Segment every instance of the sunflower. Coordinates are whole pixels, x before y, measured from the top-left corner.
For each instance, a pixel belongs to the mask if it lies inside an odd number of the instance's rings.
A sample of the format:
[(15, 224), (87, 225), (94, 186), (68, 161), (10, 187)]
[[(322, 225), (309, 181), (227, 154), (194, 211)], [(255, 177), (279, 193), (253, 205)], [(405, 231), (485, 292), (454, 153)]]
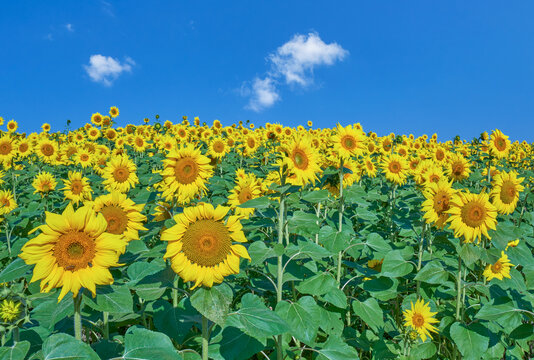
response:
[(367, 140), (365, 133), (361, 130), (350, 125), (343, 127), (339, 124), (337, 126), (337, 133), (333, 136), (331, 140), (333, 144), (334, 150), (341, 158), (348, 158), (354, 156), (362, 155), (367, 148), (366, 144)]
[(422, 177), (423, 181), (424, 184), (435, 183), (439, 182), (442, 178), (443, 180), (445, 176), (443, 169), (439, 164), (437, 165), (432, 165), (425, 169), (425, 170), (420, 176)]
[(444, 180), (442, 180), (437, 183), (428, 183), (423, 193), (426, 200), (422, 203), (422, 210), (424, 213), (423, 217), (428, 224), (433, 223), (438, 228), (443, 228), (449, 216), (447, 212), (450, 208), (450, 202), (457, 190), (453, 189), (450, 183)]
[(148, 143), (147, 143), (142, 135), (136, 135), (132, 144), (136, 152), (143, 152), (147, 149)]
[(317, 174), (320, 170), (316, 153), (312, 146), (311, 141), (308, 137), (303, 136), (301, 137), (295, 138), (285, 147), (286, 153), (282, 160), (282, 164), (287, 166), (287, 169), (290, 175), (289, 177), (295, 185), (305, 185), (310, 182), (314, 184), (317, 179)]
[(48, 133), (49, 132), (51, 128), (50, 124), (46, 123), (43, 123), (41, 127), (43, 131), (44, 132)]
[(99, 139), (97, 138), (100, 138), (101, 134), (100, 130), (96, 128), (92, 127), (91, 128), (87, 130), (87, 136), (91, 141), (95, 141)]
[(12, 138), (7, 135), (3, 135), (5, 136), (0, 137), (0, 162), (6, 163), (10, 163), (16, 153)]
[(499, 159), (506, 157), (509, 153), (511, 149), (511, 143), (508, 136), (504, 135), (500, 130), (497, 129), (492, 132), (489, 142), (490, 153)]
[(128, 241), (139, 239), (138, 231), (142, 230), (144, 231), (148, 230), (142, 224), (147, 218), (141, 212), (144, 206), (143, 204), (136, 204), (124, 194), (116, 191), (109, 194), (100, 196), (94, 200), (93, 207), (96, 212), (103, 214), (107, 224), (106, 232), (119, 235)]
[(438, 329), (434, 326), (432, 324), (440, 322), (434, 318), (435, 312), (431, 312), (430, 309), (429, 303), (425, 304), (424, 300), (420, 299), (416, 301), (415, 305), (410, 301), (411, 307), (410, 311), (409, 309), (403, 311), (404, 319), (404, 326), (410, 328), (418, 333), (424, 343), (425, 339), (426, 341), (427, 336), (432, 339), (430, 332), (438, 333)]
[(510, 268), (515, 265), (511, 264), (506, 254), (501, 250), (501, 257), (493, 264), (488, 264), (484, 270), (483, 274), (488, 282), (494, 278), (501, 280), (506, 277), (507, 278), (511, 278), (510, 273)]
[(34, 150), (37, 155), (46, 162), (50, 163), (53, 162), (57, 155), (58, 150), (58, 146), (57, 143), (46, 138), (45, 138), (38, 143)]
[(96, 125), (99, 126), (101, 126), (103, 121), (103, 117), (99, 112), (92, 114), (91, 118), (91, 122)]
[(202, 285), (210, 287), (215, 283), (221, 283), (225, 276), (239, 273), (240, 257), (251, 260), (245, 247), (239, 244), (233, 244), (232, 241), (243, 243), (247, 241), (242, 230), (242, 226), (237, 216), (229, 216), (227, 221), (223, 221), (230, 208), (221, 206), (214, 207), (210, 204), (202, 203), (194, 207), (184, 208), (183, 213), (174, 216), (176, 224), (162, 233), (161, 239), (168, 242), (164, 259), (171, 258), (171, 268), (185, 281), (195, 281), (192, 289)]
[(389, 154), (391, 155), (384, 156), (380, 165), (381, 165), (382, 171), (385, 173), (386, 179), (390, 181), (399, 185), (403, 185), (406, 181), (409, 169), (408, 163), (406, 159), (396, 154)]
[(116, 190), (122, 192), (127, 192), (139, 182), (138, 178), (136, 174), (137, 166), (125, 155), (117, 156), (111, 158), (103, 172), (102, 176), (104, 179), (103, 183), (108, 190), (111, 191)]
[(18, 123), (14, 120), (10, 120), (7, 124), (7, 128), (9, 133), (11, 133), (15, 132), (18, 128)]
[(189, 145), (187, 146), (170, 152), (165, 160), (163, 160), (164, 168), (162, 172), (163, 180), (163, 192), (162, 196), (168, 201), (175, 197), (181, 203), (189, 203), (192, 198), (196, 195), (207, 190), (206, 183), (213, 173), (212, 167), (210, 164), (210, 159), (202, 154), (200, 150)]
[(5, 215), (16, 209), (18, 205), (17, 204), (11, 191), (12, 190), (0, 190), (0, 215)]
[(363, 164), (364, 164), (362, 168), (366, 175), (372, 178), (376, 177), (377, 173), (377, 169), (372, 157), (368, 156), (363, 160)]
[(525, 189), (521, 184), (524, 178), (517, 178), (517, 172), (513, 171), (507, 173), (503, 171), (495, 176), (493, 179), (493, 186), (490, 194), (492, 201), (492, 203), (500, 214), (510, 214), (514, 212), (519, 198), (519, 193)]
[(16, 150), (19, 156), (23, 158), (26, 157), (31, 154), (33, 150), (30, 141), (27, 139), (21, 139), (16, 142), (15, 147)]
[(41, 193), (43, 196), (51, 191), (55, 190), (57, 183), (53, 175), (47, 172), (42, 172), (37, 175), (33, 180), (32, 185), (35, 189), (34, 193)]
[(237, 215), (241, 215), (248, 218), (254, 212), (254, 208), (239, 208), (239, 204), (240, 205), (252, 199), (259, 197), (261, 192), (260, 188), (257, 183), (255, 179), (251, 177), (247, 177), (246, 179), (239, 180), (230, 193), (228, 200), (228, 204), (235, 209)]
[(455, 194), (450, 202), (450, 208), (446, 213), (451, 215), (448, 220), (456, 238), (464, 237), (465, 242), (469, 243), (475, 241), (475, 239), (481, 240), (482, 235), (485, 235), (488, 239), (492, 239), (488, 233), (489, 228), (495, 230), (497, 222), (496, 220), (497, 212), (496, 208), (489, 201), (489, 195), (485, 193), (475, 194), (468, 192), (459, 192)]
[(2, 322), (8, 323), (12, 322), (18, 318), (22, 311), (21, 306), (21, 301), (16, 301), (4, 299), (0, 305), (0, 318), (4, 321)]
[(227, 146), (227, 142), (222, 138), (217, 137), (210, 142), (209, 143), (208, 147), (209, 151), (208, 150), (209, 155), (215, 158), (219, 159), (225, 156), (230, 150), (229, 146)]
[(94, 156), (92, 153), (85, 149), (83, 149), (75, 153), (74, 157), (74, 161), (75, 163), (80, 165), (84, 168), (89, 167), (93, 164)]
[(92, 190), (88, 178), (85, 177), (79, 172), (68, 171), (68, 180), (64, 180), (64, 187), (63, 189), (65, 198), (70, 200), (77, 205), (80, 201), (83, 202), (87, 200), (91, 200), (92, 196)]
[(113, 106), (110, 108), (109, 115), (113, 118), (115, 118), (119, 116), (119, 109), (117, 107)]
[(446, 166), (446, 173), (448, 177), (452, 180), (456, 181), (460, 181), (465, 179), (469, 177), (470, 171), (471, 173), (470, 166), (468, 160), (463, 157), (462, 155), (458, 154), (453, 154), (450, 159), (450, 160)]
[(63, 287), (58, 297), (58, 303), (70, 290), (75, 297), (81, 287), (87, 288), (95, 297), (97, 285), (113, 284), (113, 278), (108, 269), (111, 266), (119, 266), (118, 257), (125, 251), (126, 243), (119, 235), (106, 233), (107, 224), (103, 214), (96, 214), (90, 206), (84, 206), (75, 211), (70, 203), (61, 215), (46, 212), (46, 224), (33, 229), (30, 233), (40, 230), (40, 234), (26, 243), (22, 248), (20, 256), (28, 265), (36, 264), (31, 282), (41, 280), (40, 286), (41, 292), (48, 292), (54, 288)]
[(252, 156), (258, 149), (260, 145), (260, 141), (258, 139), (253, 133), (246, 135), (243, 140), (243, 144), (244, 148), (243, 153), (246, 156)]

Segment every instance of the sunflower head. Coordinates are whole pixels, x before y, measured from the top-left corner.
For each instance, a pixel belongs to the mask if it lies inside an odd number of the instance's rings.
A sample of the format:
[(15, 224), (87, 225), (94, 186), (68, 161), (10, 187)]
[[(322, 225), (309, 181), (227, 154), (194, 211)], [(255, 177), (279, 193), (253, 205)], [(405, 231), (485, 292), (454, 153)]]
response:
[(430, 308), (429, 303), (425, 303), (421, 298), (414, 303), (410, 301), (411, 307), (408, 311), (408, 309), (403, 312), (405, 324), (403, 325), (411, 331), (416, 331), (423, 341), (428, 337), (432, 338), (430, 332), (438, 333), (437, 327), (431, 325), (440, 322), (434, 318), (435, 312), (431, 312)]

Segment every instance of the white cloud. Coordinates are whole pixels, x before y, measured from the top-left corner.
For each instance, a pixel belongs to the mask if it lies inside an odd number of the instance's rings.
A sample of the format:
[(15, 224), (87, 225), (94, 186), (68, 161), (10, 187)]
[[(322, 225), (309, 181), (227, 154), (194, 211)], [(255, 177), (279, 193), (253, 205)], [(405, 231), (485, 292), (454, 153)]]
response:
[(69, 23), (65, 25), (65, 28), (70, 32), (74, 32), (74, 28), (72, 24)]
[(315, 66), (324, 65), (332, 65), (338, 60), (342, 60), (349, 52), (336, 43), (327, 44), (321, 40), (318, 34), (310, 32), (307, 36), (298, 34), (294, 36), (291, 40), (279, 47), (275, 53), (270, 55), (269, 59), (272, 63), (276, 75), (282, 75), (288, 84), (296, 83), (302, 86), (306, 86), (313, 81), (313, 70)]
[(83, 65), (87, 73), (94, 82), (100, 83), (106, 86), (111, 86), (114, 80), (116, 80), (121, 73), (126, 72), (131, 72), (132, 67), (136, 63), (130, 58), (128, 56), (122, 64), (116, 59), (98, 54), (90, 56), (89, 65)]
[(244, 95), (250, 96), (250, 100), (247, 108), (257, 112), (271, 106), (281, 98), (276, 88), (275, 80), (269, 77), (262, 79), (256, 77), (253, 81), (252, 85), (252, 89), (244, 88)]
[(247, 108), (257, 112), (262, 110), (271, 106), (281, 98), (277, 89), (278, 79), (283, 78), (287, 84), (294, 84), (305, 87), (313, 83), (313, 71), (316, 66), (328, 66), (333, 65), (337, 60), (341, 61), (348, 55), (348, 51), (335, 42), (327, 44), (321, 39), (317, 33), (310, 33), (307, 35), (296, 34), (290, 40), (281, 46), (273, 53), (268, 55), (267, 59), (270, 63), (271, 68), (263, 80), (257, 77), (253, 80), (252, 88), (245, 87), (245, 92), (242, 88), (241, 94), (250, 98)]

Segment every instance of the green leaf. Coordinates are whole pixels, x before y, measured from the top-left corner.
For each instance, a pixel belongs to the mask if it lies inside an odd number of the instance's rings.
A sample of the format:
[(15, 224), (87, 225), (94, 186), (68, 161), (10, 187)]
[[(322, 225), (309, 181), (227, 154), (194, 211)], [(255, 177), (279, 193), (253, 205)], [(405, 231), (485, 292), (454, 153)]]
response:
[(162, 360), (181, 360), (182, 358), (177, 352), (168, 336), (162, 333), (152, 331), (142, 328), (132, 327), (128, 329), (125, 335), (125, 347), (123, 356), (119, 359), (140, 360), (151, 360), (155, 359)]
[(260, 264), (267, 259), (276, 256), (275, 251), (271, 248), (267, 247), (264, 241), (256, 241), (249, 245), (247, 250), (251, 258), (251, 264), (252, 266)]
[(152, 275), (163, 269), (164, 267), (154, 261), (150, 263), (143, 261), (139, 262), (136, 262), (128, 266), (127, 273), (129, 278), (130, 278), (132, 283), (137, 283), (143, 279), (147, 276)]
[(436, 345), (432, 342), (426, 342), (412, 347), (410, 353), (410, 359), (418, 360), (419, 359), (428, 359), (432, 358), (437, 351)]
[(367, 236), (367, 238), (366, 245), (373, 249), (374, 251), (382, 253), (386, 253), (390, 251), (391, 251), (392, 247), (391, 246), (387, 241), (383, 239), (383, 237), (376, 233), (372, 233)]
[(20, 278), (25, 275), (27, 271), (31, 269), (31, 265), (27, 265), (21, 258), (17, 258), (6, 266), (0, 274), (0, 283), (5, 282), (9, 282)]
[(336, 286), (329, 291), (321, 297), (324, 301), (328, 302), (333, 305), (339, 308), (344, 309), (347, 307), (347, 300), (346, 296), (343, 291), (339, 289)]
[(61, 333), (52, 335), (43, 342), (42, 353), (45, 360), (59, 359), (64, 360), (99, 360), (99, 357), (90, 346), (71, 336), (63, 333)]
[(258, 296), (248, 293), (241, 298), (241, 308), (237, 311), (230, 314), (227, 319), (225, 325), (237, 327), (247, 334), (259, 340), (260, 342), (265, 343), (265, 339), (268, 337), (281, 334), (289, 330), (288, 324), (274, 312), (270, 310), (266, 307)]
[(30, 345), (29, 341), (23, 341), (15, 343), (13, 346), (7, 347), (0, 347), (0, 359), (7, 360), (24, 360), (29, 349), (30, 349)]
[(191, 305), (201, 314), (210, 320), (222, 326), (223, 325), (228, 314), (229, 307), (232, 301), (233, 295), (231, 288), (227, 284), (223, 283), (210, 289), (202, 288), (197, 289), (191, 297)]
[(317, 203), (322, 202), (328, 199), (329, 192), (325, 189), (320, 190), (316, 191), (312, 191), (305, 193), (302, 197), (302, 199), (308, 202), (316, 204)]
[(469, 243), (465, 244), (463, 244), (460, 251), (460, 256), (464, 263), (467, 267), (471, 267), (476, 261), (480, 259), (480, 250), (476, 245)]
[(328, 250), (334, 253), (345, 250), (349, 245), (351, 239), (351, 235), (348, 229), (344, 229), (341, 233), (331, 227), (327, 225), (322, 227), (319, 231), (319, 242)]
[(73, 300), (72, 296), (66, 295), (58, 304), (56, 295), (47, 298), (37, 304), (31, 312), (31, 318), (39, 322), (40, 325), (46, 328), (53, 328), (55, 324), (64, 318), (73, 315), (74, 311), (73, 304)]
[(269, 197), (263, 196), (265, 197), (261, 197), (249, 200), (238, 206), (241, 208), (252, 208), (261, 209), (268, 208), (270, 204), (270, 202)]
[(377, 333), (384, 327), (384, 322), (383, 318), (384, 316), (383, 311), (380, 307), (376, 299), (372, 298), (368, 298), (363, 302), (356, 300), (351, 304), (355, 313), (358, 316)]
[(482, 324), (473, 324), (468, 327), (460, 323), (456, 322), (450, 327), (450, 334), (464, 358), (467, 359), (480, 359), (488, 348), (489, 342), (489, 338), (487, 334), (487, 330)]
[(449, 275), (444, 269), (444, 266), (437, 261), (433, 261), (426, 264), (416, 275), (415, 280), (417, 280), (432, 284), (443, 284), (448, 279)]
[(290, 334), (299, 340), (310, 346), (314, 346), (314, 341), (319, 327), (320, 309), (313, 298), (309, 296), (304, 296), (297, 302), (290, 303), (286, 301), (282, 301), (277, 304), (275, 312), (284, 320), (286, 321), (290, 329)]
[(384, 260), (382, 267), (381, 275), (387, 277), (402, 277), (410, 273), (414, 269), (413, 265), (405, 260), (404, 259), (400, 250), (395, 250), (389, 252), (385, 255)]
[(159, 300), (153, 305), (154, 313), (154, 324), (157, 330), (166, 334), (179, 343), (182, 343), (192, 326), (200, 321), (200, 317), (197, 312), (192, 306), (188, 298), (184, 298), (180, 302), (176, 308), (175, 308), (168, 302), (164, 300)]
[(226, 327), (222, 332), (213, 339), (211, 341), (209, 348), (209, 354), (215, 359), (221, 359), (216, 355), (217, 351), (223, 359), (241, 360), (245, 360), (253, 358), (253, 355), (256, 354), (266, 347), (256, 339), (249, 336), (240, 330), (234, 327)]
[(332, 290), (337, 289), (337, 285), (336, 281), (331, 274), (327, 273), (320, 273), (302, 282), (298, 285), (296, 287), (301, 293), (313, 295), (323, 295)]
[(351, 347), (345, 343), (339, 338), (332, 336), (330, 336), (326, 342), (320, 347), (315, 348), (320, 355), (316, 359), (340, 360), (355, 359), (359, 359), (358, 353), (355, 348)]
[(97, 306), (100, 311), (106, 311), (112, 313), (127, 313), (132, 312), (133, 306), (133, 300), (130, 291), (127, 287), (123, 286), (112, 285), (109, 287), (105, 287), (98, 289), (96, 299)]
[(289, 233), (297, 233), (305, 235), (315, 234), (319, 232), (318, 217), (314, 214), (301, 211), (296, 211), (288, 220)]

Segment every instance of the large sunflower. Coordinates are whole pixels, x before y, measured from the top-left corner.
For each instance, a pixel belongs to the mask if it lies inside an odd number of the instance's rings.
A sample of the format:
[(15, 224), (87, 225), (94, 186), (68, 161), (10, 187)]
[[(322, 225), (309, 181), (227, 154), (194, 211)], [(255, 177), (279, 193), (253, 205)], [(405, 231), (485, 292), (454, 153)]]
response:
[(124, 194), (116, 191), (109, 194), (103, 195), (98, 197), (94, 200), (93, 205), (95, 211), (104, 215), (107, 225), (106, 231), (110, 233), (120, 235), (128, 241), (139, 239), (138, 231), (143, 230), (148, 230), (141, 224), (146, 220), (146, 216), (142, 215), (141, 212), (144, 206), (143, 204), (136, 204)]
[(516, 172), (514, 171), (507, 173), (503, 171), (495, 176), (493, 179), (493, 186), (490, 194), (493, 205), (496, 207), (498, 212), (502, 214), (510, 214), (514, 212), (519, 198), (519, 193), (525, 190), (521, 183), (525, 178), (518, 178)]
[(505, 277), (507, 278), (511, 278), (510, 273), (510, 268), (515, 265), (511, 264), (506, 254), (501, 250), (501, 257), (493, 264), (488, 264), (484, 270), (483, 274), (488, 282), (494, 278), (501, 280)]
[(339, 157), (344, 158), (349, 158), (353, 156), (362, 155), (367, 148), (366, 141), (367, 143), (367, 138), (364, 132), (360, 128), (349, 125), (342, 127), (339, 123), (337, 126), (337, 133), (332, 137), (331, 141), (332, 141), (335, 153), (339, 155)]
[(380, 165), (385, 175), (387, 180), (400, 185), (404, 184), (409, 173), (409, 167), (408, 163), (406, 159), (396, 154), (391, 154), (387, 156), (384, 156)]
[(490, 153), (496, 157), (500, 159), (506, 157), (509, 153), (511, 149), (511, 143), (508, 136), (504, 135), (500, 130), (497, 129), (492, 132), (489, 142)]
[(122, 192), (127, 192), (139, 182), (138, 178), (136, 174), (137, 166), (125, 155), (120, 156), (113, 156), (104, 170), (102, 176), (104, 179), (103, 183), (110, 192), (114, 190)]
[(303, 136), (293, 139), (286, 147), (286, 153), (282, 161), (287, 167), (288, 172), (290, 173), (290, 177), (295, 185), (305, 185), (308, 183), (314, 183), (317, 179), (317, 173), (320, 172), (320, 167), (318, 163), (316, 151), (313, 148), (310, 139), (307, 137)]
[(107, 224), (103, 215), (95, 213), (91, 207), (85, 206), (75, 211), (70, 203), (61, 215), (46, 212), (46, 224), (33, 229), (30, 233), (40, 230), (40, 234), (26, 243), (23, 247), (20, 256), (27, 264), (36, 264), (31, 282), (41, 280), (40, 288), (42, 292), (48, 292), (54, 288), (63, 287), (58, 298), (58, 303), (70, 290), (75, 297), (81, 287), (88, 289), (95, 297), (96, 293), (96, 285), (113, 284), (113, 278), (108, 269), (111, 266), (119, 266), (118, 260), (119, 254), (125, 251), (126, 242), (119, 236), (105, 232)]
[(422, 204), (423, 216), (427, 223), (433, 223), (438, 228), (443, 228), (449, 216), (447, 212), (450, 207), (450, 201), (457, 190), (453, 189), (450, 183), (444, 180), (442, 180), (437, 183), (428, 183), (423, 193), (426, 199)]
[(193, 288), (202, 285), (210, 287), (215, 283), (221, 283), (225, 276), (239, 273), (239, 265), (241, 256), (250, 260), (249, 255), (245, 247), (239, 244), (233, 244), (232, 241), (243, 243), (247, 241), (242, 230), (242, 226), (237, 216), (229, 216), (226, 222), (223, 220), (230, 208), (221, 206), (214, 207), (210, 204), (202, 203), (195, 207), (184, 208), (183, 213), (173, 216), (176, 224), (162, 233), (161, 239), (168, 242), (164, 259), (170, 258), (172, 269), (186, 281), (194, 281)]
[(65, 198), (71, 200), (74, 204), (78, 205), (79, 202), (83, 202), (87, 200), (91, 200), (92, 196), (92, 190), (88, 178), (85, 177), (79, 172), (68, 171), (68, 180), (64, 180), (64, 185), (63, 189)]
[(194, 196), (202, 192), (207, 190), (206, 183), (213, 173), (209, 158), (203, 155), (199, 149), (190, 145), (183, 148), (169, 152), (166, 159), (163, 160), (164, 168), (162, 172), (163, 180), (162, 188), (163, 192), (162, 196), (168, 201), (175, 198), (181, 203), (189, 203)]
[(485, 193), (475, 194), (468, 192), (457, 192), (450, 202), (450, 208), (446, 213), (450, 214), (448, 221), (452, 230), (457, 238), (464, 237), (465, 242), (470, 243), (478, 239), (478, 243), (484, 234), (488, 239), (492, 239), (488, 233), (489, 228), (495, 230), (497, 222), (496, 220), (497, 212), (496, 208), (490, 203), (488, 194)]
[(405, 323), (404, 326), (410, 328), (418, 333), (422, 340), (422, 341), (426, 341), (427, 336), (432, 339), (430, 332), (438, 333), (438, 331), (436, 327), (431, 324), (440, 322), (434, 318), (435, 312), (431, 312), (430, 307), (428, 303), (425, 304), (424, 300), (420, 299), (416, 301), (415, 305), (411, 301), (411, 308), (409, 311), (408, 309), (403, 311), (404, 319)]

